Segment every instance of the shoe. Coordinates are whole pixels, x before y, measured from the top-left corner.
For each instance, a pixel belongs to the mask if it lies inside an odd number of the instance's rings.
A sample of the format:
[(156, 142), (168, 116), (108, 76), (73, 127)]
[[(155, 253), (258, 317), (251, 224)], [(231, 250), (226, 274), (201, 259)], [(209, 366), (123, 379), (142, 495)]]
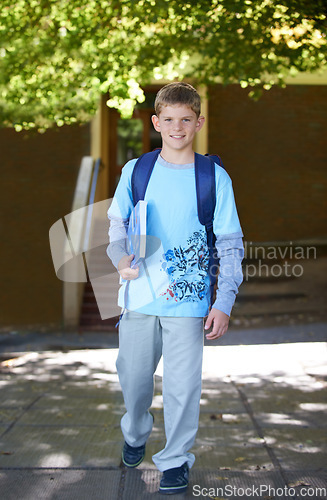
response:
[(182, 466), (175, 468), (169, 469), (163, 472), (162, 478), (160, 482), (159, 492), (163, 494), (175, 494), (184, 493), (188, 487), (189, 477), (189, 468), (186, 462)]
[(129, 445), (125, 442), (124, 445), (122, 453), (122, 460), (125, 466), (130, 468), (134, 468), (141, 464), (145, 456), (145, 444), (141, 446), (137, 447), (133, 447)]

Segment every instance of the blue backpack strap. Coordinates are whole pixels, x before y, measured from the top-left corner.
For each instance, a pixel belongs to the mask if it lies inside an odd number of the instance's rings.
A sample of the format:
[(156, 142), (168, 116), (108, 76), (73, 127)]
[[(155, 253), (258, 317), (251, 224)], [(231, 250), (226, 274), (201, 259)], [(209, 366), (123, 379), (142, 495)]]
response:
[(131, 183), (132, 192), (134, 207), (138, 202), (139, 200), (143, 200), (145, 195), (146, 189), (156, 161), (162, 149), (157, 149), (155, 150), (144, 154), (139, 157), (134, 166), (132, 174)]
[(217, 164), (223, 168), (225, 168), (221, 159), (220, 156), (219, 156), (215, 154), (207, 154), (204, 156), (209, 157)]
[(200, 223), (207, 226), (213, 223), (213, 219), (215, 207), (216, 199), (215, 172), (215, 163), (209, 156), (205, 156), (195, 153), (195, 175), (197, 199), (197, 203), (198, 215)]
[(214, 289), (216, 281), (216, 272), (214, 272), (215, 258), (214, 246), (215, 240), (213, 229), (213, 221), (216, 202), (215, 164), (214, 160), (207, 156), (205, 156), (195, 153), (195, 175), (197, 199), (197, 203), (198, 215), (200, 223), (204, 225), (206, 230), (208, 250), (209, 250), (209, 263), (208, 270), (210, 281), (210, 291), (211, 305), (213, 302)]
[(214, 291), (217, 279), (217, 274), (219, 263), (219, 259), (215, 247), (216, 238), (213, 229), (213, 223), (216, 201), (215, 163), (224, 168), (222, 161), (218, 155), (200, 155), (196, 153), (195, 156), (195, 168), (196, 186), (197, 198), (198, 216), (201, 224), (205, 226), (207, 238), (207, 242), (209, 253), (209, 261), (208, 270), (210, 281), (210, 290), (211, 306), (214, 301)]
[(198, 216), (201, 224), (212, 227), (216, 202), (215, 166), (215, 163), (224, 168), (221, 158), (216, 155), (201, 155), (195, 152), (195, 174), (196, 182), (197, 200)]

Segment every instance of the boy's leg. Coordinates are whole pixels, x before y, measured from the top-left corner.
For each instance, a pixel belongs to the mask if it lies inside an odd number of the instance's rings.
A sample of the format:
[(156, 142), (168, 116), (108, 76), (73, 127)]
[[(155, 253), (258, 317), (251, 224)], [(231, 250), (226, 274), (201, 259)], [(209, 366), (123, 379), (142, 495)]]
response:
[(162, 347), (161, 330), (158, 317), (127, 311), (121, 319), (119, 330), (119, 352), (116, 365), (127, 411), (121, 419), (121, 427), (126, 442), (133, 447), (138, 447), (144, 445), (152, 431), (153, 419), (148, 410), (152, 403), (154, 384), (154, 373), (161, 357)]
[(164, 449), (152, 457), (157, 468), (161, 471), (182, 466), (186, 462), (191, 468), (195, 459), (194, 455), (188, 451), (194, 443), (198, 427), (201, 391), (203, 344), (203, 318), (184, 318), (160, 317), (162, 328), (164, 373), (163, 378), (163, 393), (166, 445)]

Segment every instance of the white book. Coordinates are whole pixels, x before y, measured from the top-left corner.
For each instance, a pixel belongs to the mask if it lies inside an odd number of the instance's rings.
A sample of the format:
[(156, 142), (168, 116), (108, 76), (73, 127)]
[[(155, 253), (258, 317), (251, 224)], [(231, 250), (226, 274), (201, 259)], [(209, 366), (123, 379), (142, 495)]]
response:
[(129, 222), (128, 233), (128, 249), (130, 254), (134, 254), (134, 258), (132, 262), (132, 267), (138, 264), (140, 260), (145, 259), (146, 249), (146, 240), (147, 226), (146, 222), (147, 214), (147, 202), (141, 199), (136, 205), (133, 210), (130, 216)]

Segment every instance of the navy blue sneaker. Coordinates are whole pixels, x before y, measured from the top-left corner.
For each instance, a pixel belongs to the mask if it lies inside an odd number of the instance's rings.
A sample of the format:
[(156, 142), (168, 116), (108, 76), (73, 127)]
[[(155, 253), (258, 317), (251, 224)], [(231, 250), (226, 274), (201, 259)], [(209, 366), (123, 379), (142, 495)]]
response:
[(159, 492), (163, 494), (175, 494), (184, 493), (188, 487), (189, 477), (189, 468), (186, 462), (182, 466), (175, 468), (169, 469), (163, 472), (162, 478), (160, 482)]
[(145, 456), (145, 444), (141, 446), (137, 447), (133, 447), (129, 445), (125, 442), (124, 445), (122, 453), (122, 460), (125, 466), (130, 468), (134, 468), (141, 464)]

